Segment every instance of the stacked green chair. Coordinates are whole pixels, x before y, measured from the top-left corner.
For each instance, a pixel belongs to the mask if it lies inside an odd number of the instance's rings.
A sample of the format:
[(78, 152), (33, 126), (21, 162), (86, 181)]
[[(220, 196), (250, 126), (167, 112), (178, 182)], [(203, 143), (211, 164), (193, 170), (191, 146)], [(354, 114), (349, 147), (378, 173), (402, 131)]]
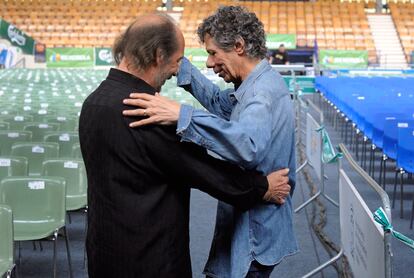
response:
[(21, 142), (31, 142), (32, 140), (32, 132), (28, 131), (5, 130), (4, 130), (0, 130), (0, 151), (1, 155), (10, 155), (11, 152), (11, 148), (14, 143)]
[(3, 119), (4, 122), (8, 122), (10, 126), (9, 128), (12, 130), (23, 130), (24, 125), (30, 122), (33, 122), (33, 116), (29, 115), (17, 115), (13, 116)]
[(73, 158), (82, 159), (83, 157), (81, 151), (80, 145), (81, 144), (77, 143), (72, 146), (72, 152), (71, 157)]
[(0, 204), (0, 262), (0, 277), (7, 276), (5, 277), (10, 278), (15, 265), (14, 266), (13, 233), (13, 222), (12, 211), (9, 206)]
[(0, 122), (0, 130), (9, 130), (9, 128), (10, 124), (6, 122)]
[(52, 117), (56, 115), (56, 112), (52, 110), (48, 109), (40, 109), (31, 113), (31, 114), (33, 117), (33, 121), (37, 122), (38, 121), (42, 121), (47, 117)]
[(73, 211), (81, 209), (86, 207), (87, 203), (87, 182), (86, 171), (84, 163), (80, 160), (62, 159), (54, 159), (43, 162), (43, 176), (56, 176), (63, 177), (66, 182), (66, 211)]
[(27, 175), (28, 165), (28, 161), (26, 157), (8, 156), (0, 156), (0, 180), (6, 177), (15, 176), (25, 176)]
[(28, 142), (26, 143), (17, 143), (13, 144), (12, 148), (11, 155), (16, 156), (22, 156), (27, 158), (28, 160), (29, 169), (28, 172), (30, 176), (34, 176), (42, 174), (42, 165), (43, 161), (54, 158), (58, 157), (59, 150), (59, 146), (57, 143), (45, 142)]
[(14, 224), (14, 240), (19, 242), (22, 241), (29, 241), (45, 239), (52, 237), (54, 243), (53, 254), (53, 277), (56, 277), (57, 271), (56, 265), (58, 233), (61, 229), (65, 237), (66, 246), (70, 277), (73, 277), (72, 273), (70, 253), (67, 232), (65, 226), (65, 213), (66, 209), (65, 196), (65, 179), (56, 177), (10, 177), (3, 179), (0, 183), (0, 203), (10, 206), (13, 212)]
[(48, 123), (34, 122), (32, 123), (28, 123), (24, 126), (24, 130), (33, 132), (32, 133), (32, 140), (35, 141), (42, 141), (44, 137), (48, 132), (55, 131), (59, 130), (60, 126), (56, 123)]
[(78, 124), (78, 117), (74, 116), (49, 116), (45, 118), (46, 122), (51, 123), (57, 123), (60, 125), (60, 129), (58, 130), (64, 131), (71, 132), (75, 131)]
[(59, 157), (63, 158), (67, 157), (71, 157), (72, 153), (72, 149), (73, 145), (79, 143), (79, 137), (78, 133), (74, 132), (49, 132), (48, 134), (44, 136), (44, 142), (53, 142), (59, 144), (59, 150), (60, 148)]

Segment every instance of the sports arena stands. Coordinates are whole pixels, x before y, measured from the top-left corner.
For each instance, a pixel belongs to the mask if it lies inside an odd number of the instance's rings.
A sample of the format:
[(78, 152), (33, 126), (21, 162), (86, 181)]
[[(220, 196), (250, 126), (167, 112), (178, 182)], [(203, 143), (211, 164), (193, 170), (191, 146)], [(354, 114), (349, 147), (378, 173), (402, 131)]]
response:
[[(313, 277), (353, 277), (387, 277), (410, 278), (414, 272), (413, 238), (414, 206), (414, 72), (413, 68), (414, 34), (414, 0), (377, 1), (373, 0), (260, 1), (200, 0), (0, 0), (0, 277), (16, 265), (20, 277), (48, 278), (54, 270), (59, 277), (69, 275), (69, 260), (74, 277), (86, 277), (84, 250), (87, 205), (85, 175), (77, 132), (79, 115), (84, 100), (106, 76), (110, 67), (114, 65), (110, 49), (116, 37), (139, 15), (156, 12), (168, 12), (177, 22), (186, 40), (186, 56), (211, 80), (222, 88), (232, 87), (204, 67), (207, 56), (195, 33), (200, 22), (222, 5), (241, 5), (255, 13), (263, 23), (267, 35), (278, 37), (275, 41), (267, 40), (273, 51), (288, 35), (293, 45), (287, 49), (292, 59), (306, 52), (310, 61), (296, 60), (289, 65), (275, 66), (284, 76), (295, 103), (297, 120), (297, 162), (299, 170), (293, 204), (296, 209), (311, 197), (310, 205), (294, 214), (294, 223), (301, 252), (284, 260), (271, 277), (299, 278), (329, 260), (337, 261)], [(198, 191), (193, 191), (191, 207), (191, 249), (193, 277), (201, 277), (214, 231), (216, 200)], [(25, 186), (13, 193), (12, 186), (23, 181), (33, 189), (47, 188), (50, 183), (61, 189), (65, 183), (65, 215), (45, 235), (47, 241), (40, 241), (41, 236), (29, 237), (17, 226), (24, 221), (27, 225), (48, 220), (30, 217), (50, 217), (42, 211), (43, 205), (50, 201), (50, 196), (29, 197)], [(203, 108), (193, 96), (178, 88), (174, 78), (162, 87), (161, 94), (179, 102)], [(359, 194), (358, 200), (344, 208), (342, 190), (346, 186), (338, 181), (346, 173), (353, 191)], [(387, 225), (374, 224), (372, 212), (382, 206), (391, 222)], [(316, 164), (309, 166), (310, 154), (320, 143), (321, 149), (316, 158), (324, 168), (318, 173)], [(330, 152), (338, 155), (328, 163), (323, 158)], [(10, 236), (12, 213), (15, 218), (15, 234)], [(392, 239), (394, 228), (409, 238), (398, 237)], [(47, 242), (55, 238), (56, 252)], [(15, 211), (4, 205), (6, 202), (15, 207)], [(365, 214), (357, 212), (361, 203)], [(341, 247), (348, 260), (342, 260)], [(56, 254), (56, 269), (51, 259)], [(365, 228), (373, 226), (371, 235)], [(31, 215), (30, 210), (44, 213)], [(68, 250), (62, 241), (68, 239)], [(25, 201), (15, 202), (23, 195)], [(339, 160), (339, 151), (345, 156)], [(27, 232), (38, 229), (31, 226)], [(315, 126), (308, 127), (312, 119)], [(29, 47), (22, 42), (32, 42)], [(47, 180), (44, 176), (56, 177)]]

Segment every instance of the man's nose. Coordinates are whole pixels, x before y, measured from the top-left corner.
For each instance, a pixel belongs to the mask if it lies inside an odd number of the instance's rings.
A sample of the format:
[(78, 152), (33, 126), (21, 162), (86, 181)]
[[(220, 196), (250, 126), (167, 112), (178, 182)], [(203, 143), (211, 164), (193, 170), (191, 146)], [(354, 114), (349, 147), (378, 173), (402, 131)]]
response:
[(213, 60), (209, 55), (206, 62), (207, 69), (208, 68), (213, 68), (215, 64)]

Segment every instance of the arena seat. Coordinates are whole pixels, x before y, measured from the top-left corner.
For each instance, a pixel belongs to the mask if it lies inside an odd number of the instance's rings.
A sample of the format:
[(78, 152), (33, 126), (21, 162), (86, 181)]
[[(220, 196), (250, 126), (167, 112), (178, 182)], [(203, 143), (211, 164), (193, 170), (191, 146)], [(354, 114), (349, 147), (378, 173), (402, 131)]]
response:
[(34, 0), (30, 1), (2, 1), (2, 6), (0, 9), (0, 17), (14, 24), (31, 36), (40, 42), (45, 43), (47, 47), (55, 47), (59, 46), (72, 47), (110, 47), (113, 43), (115, 36), (122, 30), (135, 18), (139, 15), (156, 11), (156, 8), (161, 5), (161, 1), (157, 0), (151, 1), (146, 0), (142, 1), (135, 0), (129, 1), (116, 0), (112, 1), (99, 0), (95, 1), (63, 1), (55, 0), (47, 1)]
[(414, 15), (414, 4), (410, 3), (390, 3), (389, 6), (397, 31), (400, 37), (400, 40), (404, 50), (407, 60), (407, 61), (411, 60), (410, 54), (414, 51), (414, 23), (413, 19)]
[[(290, 34), (297, 34), (297, 47), (313, 47), (316, 38), (319, 48), (324, 49), (331, 49), (368, 50), (370, 59), (375, 59), (376, 55), (375, 47), (364, 9), (364, 3), (317, 2), (288, 2), (248, 1), (234, 2), (228, 1), (228, 4), (234, 4), (241, 5), (256, 13), (263, 23), (267, 33)], [(199, 47), (199, 42), (195, 34), (197, 27), (203, 18), (214, 12), (222, 1), (210, 1), (206, 2), (188, 1), (180, 3), (184, 9), (180, 23), (180, 26), (184, 33), (188, 47)]]

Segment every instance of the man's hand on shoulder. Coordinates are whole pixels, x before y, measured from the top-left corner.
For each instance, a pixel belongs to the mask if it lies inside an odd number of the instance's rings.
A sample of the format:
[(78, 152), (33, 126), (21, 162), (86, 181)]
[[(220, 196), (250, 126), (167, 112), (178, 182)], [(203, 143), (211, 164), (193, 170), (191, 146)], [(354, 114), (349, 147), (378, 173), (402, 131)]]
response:
[(289, 171), (290, 170), (286, 168), (273, 172), (267, 176), (267, 178), (269, 185), (268, 190), (263, 198), (265, 201), (275, 203), (280, 205), (284, 203), (286, 198), (290, 193), (291, 186), (288, 184), (289, 180), (288, 175)]

